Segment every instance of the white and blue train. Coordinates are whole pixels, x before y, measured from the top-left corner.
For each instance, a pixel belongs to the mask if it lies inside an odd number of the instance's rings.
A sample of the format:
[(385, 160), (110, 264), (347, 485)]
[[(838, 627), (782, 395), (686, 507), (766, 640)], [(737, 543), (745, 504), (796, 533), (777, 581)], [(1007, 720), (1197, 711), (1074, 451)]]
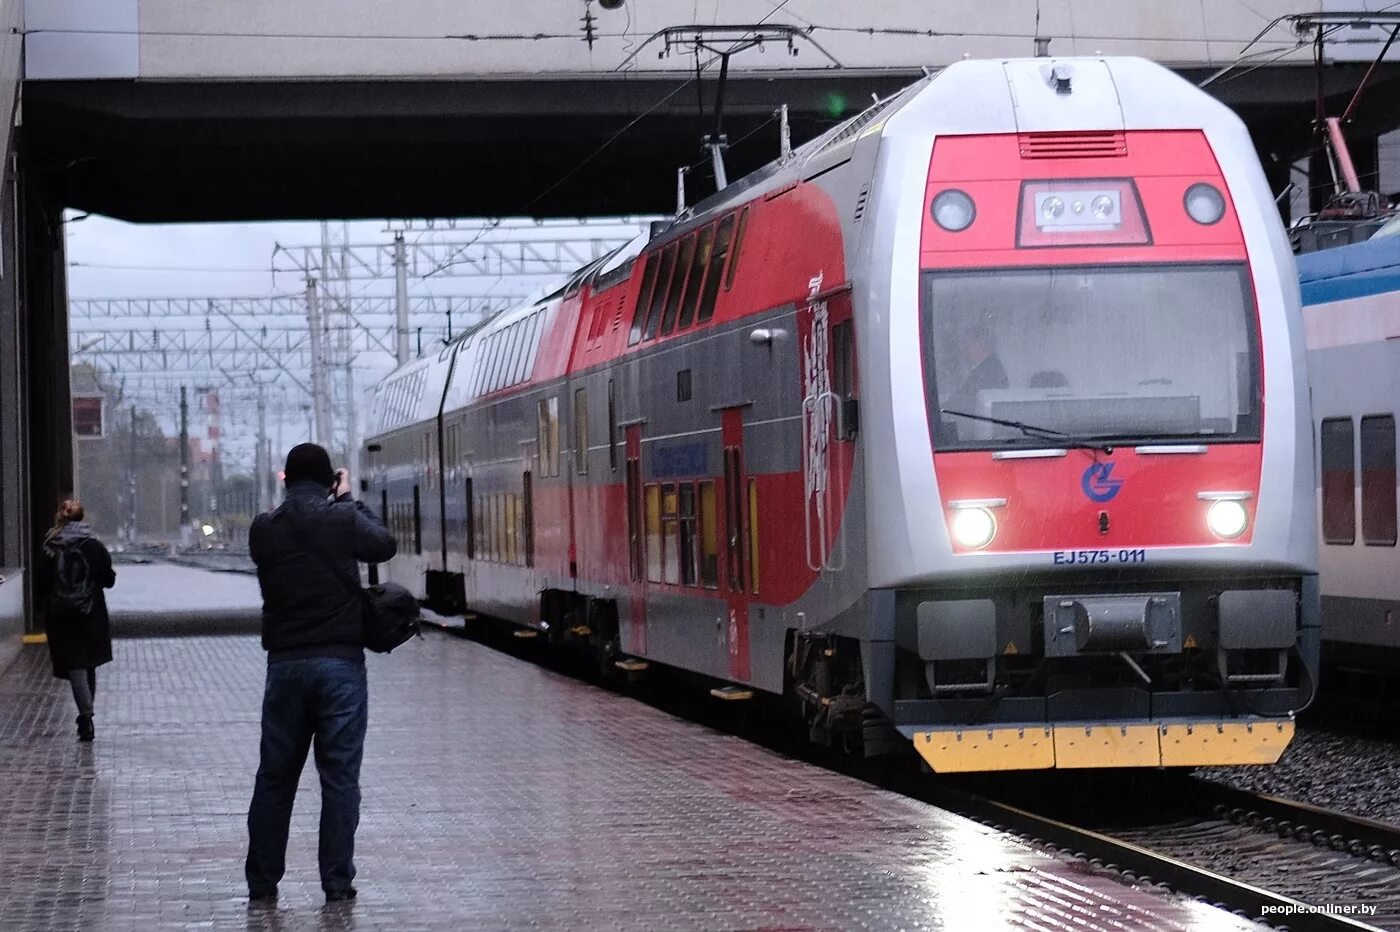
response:
[(1320, 564), (1325, 658), (1329, 667), (1343, 670), (1400, 671), (1400, 551), (1397, 547), (1397, 417), (1400, 413), (1400, 235), (1379, 235), (1365, 242), (1307, 254), (1298, 258), (1312, 396), (1320, 510)]

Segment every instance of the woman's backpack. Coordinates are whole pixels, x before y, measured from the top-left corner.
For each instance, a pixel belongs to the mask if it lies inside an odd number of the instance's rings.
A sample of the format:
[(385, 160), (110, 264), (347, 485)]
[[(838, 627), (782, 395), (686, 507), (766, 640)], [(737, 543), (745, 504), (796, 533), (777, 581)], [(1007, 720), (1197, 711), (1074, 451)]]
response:
[(55, 610), (76, 614), (89, 614), (93, 609), (97, 588), (86, 556), (83, 552), (81, 540), (64, 543), (56, 547), (54, 586), (52, 594), (52, 603)]

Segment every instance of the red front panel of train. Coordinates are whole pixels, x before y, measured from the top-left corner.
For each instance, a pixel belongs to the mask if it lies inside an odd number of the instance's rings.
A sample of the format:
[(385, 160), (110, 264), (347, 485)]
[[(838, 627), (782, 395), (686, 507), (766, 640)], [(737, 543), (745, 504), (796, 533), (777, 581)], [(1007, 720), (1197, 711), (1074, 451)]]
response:
[[(948, 136), (937, 140), (924, 196), (927, 207), (920, 245), (920, 316), (928, 421), (945, 515), (950, 525), (967, 502), (981, 503), (996, 523), (987, 551), (1104, 550), (1131, 554), (1135, 548), (1249, 543), (1259, 486), (1264, 399), (1260, 325), (1244, 242), (1229, 191), (1203, 134), (1195, 131)], [(1224, 537), (1206, 513), (1220, 497), (1241, 503), (1248, 519), (1242, 532)]]

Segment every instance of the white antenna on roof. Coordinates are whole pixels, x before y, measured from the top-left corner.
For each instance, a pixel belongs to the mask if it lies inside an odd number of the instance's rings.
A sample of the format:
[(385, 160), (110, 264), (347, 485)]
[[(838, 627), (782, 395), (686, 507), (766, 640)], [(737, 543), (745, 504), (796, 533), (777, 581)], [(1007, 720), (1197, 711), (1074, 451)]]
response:
[(779, 120), (780, 142), (780, 159), (785, 160), (791, 155), (791, 138), (788, 109), (788, 105), (782, 104), (777, 112)]

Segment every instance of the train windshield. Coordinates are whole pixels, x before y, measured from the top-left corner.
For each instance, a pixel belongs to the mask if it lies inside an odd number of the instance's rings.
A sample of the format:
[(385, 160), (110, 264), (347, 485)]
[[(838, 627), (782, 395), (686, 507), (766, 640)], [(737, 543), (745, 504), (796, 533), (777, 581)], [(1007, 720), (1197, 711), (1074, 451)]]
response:
[[(1256, 316), (1247, 271), (1242, 264), (1067, 267), (923, 273), (921, 286), (922, 328), (931, 424), (936, 449), (987, 449), (1051, 445), (1046, 438), (1062, 434), (1086, 440), (1211, 442), (1259, 439), (1260, 391)], [(1011, 423), (1033, 426), (1028, 432)]]

